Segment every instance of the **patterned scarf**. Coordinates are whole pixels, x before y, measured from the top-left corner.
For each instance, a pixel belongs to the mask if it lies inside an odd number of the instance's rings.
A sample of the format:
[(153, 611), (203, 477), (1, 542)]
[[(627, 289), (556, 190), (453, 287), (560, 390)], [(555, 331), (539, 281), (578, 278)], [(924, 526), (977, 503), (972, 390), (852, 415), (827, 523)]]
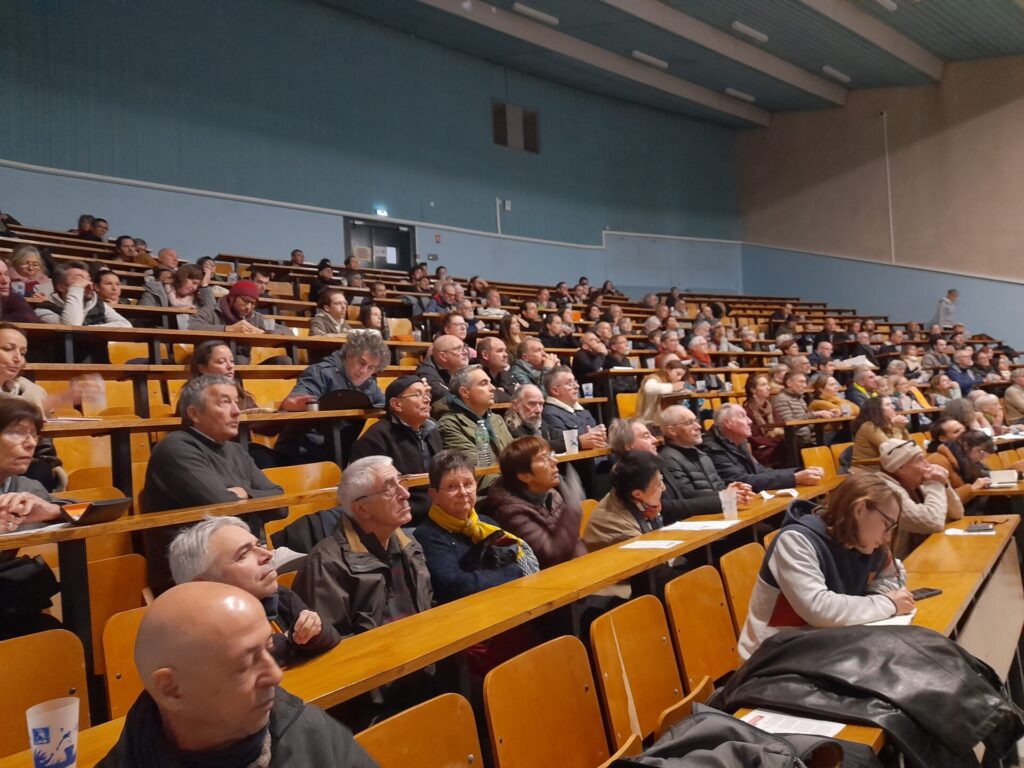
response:
[(507, 537), (516, 541), (518, 545), (517, 559), (521, 560), (524, 556), (524, 549), (522, 540), (495, 526), (480, 521), (475, 509), (471, 509), (467, 519), (463, 520), (450, 515), (436, 504), (431, 506), (428, 515), (430, 520), (446, 531), (469, 538), (472, 543), (476, 544), (495, 532), (500, 531)]

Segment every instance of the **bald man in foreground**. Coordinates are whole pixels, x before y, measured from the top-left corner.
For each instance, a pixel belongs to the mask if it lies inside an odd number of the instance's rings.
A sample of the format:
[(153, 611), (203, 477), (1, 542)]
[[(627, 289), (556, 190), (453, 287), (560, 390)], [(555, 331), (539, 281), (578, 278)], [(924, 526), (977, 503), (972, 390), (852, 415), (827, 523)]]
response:
[(100, 768), (195, 768), (214, 765), (220, 768), (293, 768), (333, 766), (372, 768), (377, 765), (354, 740), (351, 733), (316, 707), (305, 706), (301, 700), (278, 687), (283, 675), (270, 654), (272, 631), (260, 602), (237, 587), (213, 582), (193, 582), (174, 587), (160, 596), (148, 609), (139, 629), (134, 659), (145, 688), (129, 712), (118, 745), (98, 764)]

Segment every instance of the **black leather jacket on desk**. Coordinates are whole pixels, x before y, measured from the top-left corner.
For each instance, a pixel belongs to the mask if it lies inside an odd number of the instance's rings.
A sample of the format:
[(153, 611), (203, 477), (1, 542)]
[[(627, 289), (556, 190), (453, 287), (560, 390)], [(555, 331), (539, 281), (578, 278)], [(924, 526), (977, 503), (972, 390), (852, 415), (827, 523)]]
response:
[(944, 636), (926, 628), (913, 626), (857, 627), (787, 630), (770, 637), (713, 697), (709, 704), (726, 712), (743, 707), (769, 707), (820, 718), (880, 726), (903, 753), (909, 766), (916, 768), (963, 768), (979, 765), (972, 751), (977, 742), (985, 742), (989, 756), (1003, 756), (1024, 733), (1023, 713), (1000, 694), (998, 678), (989, 667)]

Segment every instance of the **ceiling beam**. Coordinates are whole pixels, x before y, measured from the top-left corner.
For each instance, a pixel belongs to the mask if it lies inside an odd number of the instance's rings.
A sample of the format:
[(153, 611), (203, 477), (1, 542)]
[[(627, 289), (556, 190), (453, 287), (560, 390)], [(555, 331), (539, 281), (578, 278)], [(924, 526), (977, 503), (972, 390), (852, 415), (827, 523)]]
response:
[(580, 40), (535, 21), (505, 11), (481, 0), (418, 0), (423, 4), (479, 24), (589, 65), (723, 114), (760, 126), (769, 126), (771, 117), (768, 111), (671, 75), (634, 60)]
[(937, 81), (941, 81), (944, 65), (943, 61), (877, 18), (859, 9), (847, 0), (800, 0), (806, 5), (822, 15), (866, 40), (881, 49)]
[(657, 0), (601, 0), (606, 4), (677, 36), (697, 44), (717, 54), (735, 61), (789, 85), (841, 106), (846, 103), (847, 89), (809, 72), (716, 28), (679, 11)]

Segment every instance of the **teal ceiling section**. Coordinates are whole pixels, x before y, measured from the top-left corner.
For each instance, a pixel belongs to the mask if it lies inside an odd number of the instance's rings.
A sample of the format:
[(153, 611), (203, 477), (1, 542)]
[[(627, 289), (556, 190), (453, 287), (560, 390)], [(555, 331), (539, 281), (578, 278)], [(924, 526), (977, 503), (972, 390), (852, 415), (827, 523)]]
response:
[(873, 0), (857, 0), (858, 7), (876, 17), (942, 59), (949, 61), (1024, 55), (1024, 4), (1015, 0), (897, 0), (898, 10), (892, 13)]
[[(810, 8), (798, 0), (661, 0), (666, 4), (705, 23), (732, 34), (731, 23), (737, 20), (768, 35), (767, 44), (751, 43), (767, 52), (823, 78), (822, 67), (828, 65), (850, 76), (851, 82), (846, 86), (852, 89), (931, 84), (932, 80), (928, 76)], [(861, 6), (878, 5), (872, 0), (866, 0)], [(973, 6), (973, 0), (961, 0), (965, 6)]]

